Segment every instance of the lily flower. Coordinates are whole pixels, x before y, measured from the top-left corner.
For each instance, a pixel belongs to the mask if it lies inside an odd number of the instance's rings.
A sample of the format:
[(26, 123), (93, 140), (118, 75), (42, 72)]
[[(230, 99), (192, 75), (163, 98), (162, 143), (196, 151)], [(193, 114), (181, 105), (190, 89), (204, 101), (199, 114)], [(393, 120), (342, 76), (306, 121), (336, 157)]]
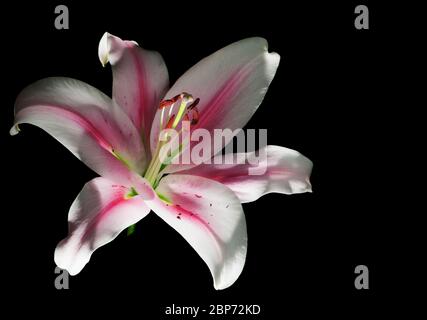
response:
[[(267, 155), (258, 165), (265, 169), (264, 175), (249, 175), (248, 171), (253, 165), (242, 162), (231, 165), (215, 164), (186, 165), (182, 164), (166, 164), (160, 161), (161, 131), (166, 128), (179, 129), (184, 120), (191, 121), (191, 130), (202, 127), (210, 132), (217, 128), (242, 129), (260, 105), (276, 72), (280, 58), (278, 54), (268, 52), (267, 43), (263, 38), (248, 38), (232, 44), (203, 59), (190, 69), (170, 88), (167, 69), (159, 53), (142, 49), (135, 41), (125, 41), (106, 32), (99, 43), (99, 59), (103, 65), (111, 63), (113, 75), (112, 99), (88, 84), (71, 78), (54, 77), (40, 80), (24, 89), (17, 98), (15, 105), (15, 122), (10, 132), (13, 136), (19, 132), (19, 124), (26, 123), (36, 125), (51, 135), (100, 176), (88, 182), (72, 204), (68, 215), (69, 235), (57, 245), (54, 256), (56, 264), (73, 275), (79, 273), (87, 263), (95, 250), (113, 240), (120, 232), (136, 223), (152, 211), (178, 232), (195, 250), (209, 267), (216, 289), (224, 289), (233, 284), (242, 272), (247, 252), (247, 232), (242, 203), (253, 201), (270, 192), (290, 194), (312, 191), (309, 179), (312, 166), (311, 161), (296, 151), (278, 146), (266, 146), (263, 150)], [(255, 153), (248, 153), (245, 158), (255, 157)], [(215, 152), (214, 157), (223, 157)]]

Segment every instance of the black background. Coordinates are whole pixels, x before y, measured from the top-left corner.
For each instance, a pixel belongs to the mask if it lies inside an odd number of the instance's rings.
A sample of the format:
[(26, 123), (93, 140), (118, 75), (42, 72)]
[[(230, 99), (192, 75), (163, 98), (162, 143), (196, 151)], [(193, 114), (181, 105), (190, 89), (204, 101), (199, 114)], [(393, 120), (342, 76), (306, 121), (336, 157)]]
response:
[[(1, 196), (9, 209), (5, 210), (3, 280), (10, 300), (25, 302), (38, 301), (32, 308), (51, 315), (59, 305), (64, 315), (88, 306), (94, 313), (119, 311), (127, 318), (159, 319), (167, 306), (174, 304), (206, 306), (214, 303), (237, 304), (261, 304), (263, 319), (273, 319), (295, 313), (300, 317), (326, 315), (343, 319), (353, 315), (365, 315), (383, 301), (401, 294), (402, 280), (396, 277), (404, 261), (409, 263), (409, 252), (401, 240), (406, 239), (407, 214), (411, 209), (399, 199), (405, 186), (396, 181), (403, 174), (402, 163), (393, 159), (402, 146), (402, 113), (394, 107), (400, 103), (398, 95), (399, 51), (403, 48), (395, 43), (401, 32), (394, 22), (395, 15), (385, 6), (381, 7), (365, 1), (370, 10), (370, 30), (355, 30), (354, 23), (356, 2), (338, 3), (325, 2), (273, 4), (269, 2), (231, 6), (231, 1), (193, 4), (180, 2), (172, 6), (159, 1), (149, 4), (135, 1), (103, 2), (91, 5), (66, 1), (51, 4), (20, 4), (2, 9), (3, 77), (7, 80), (2, 90), (1, 123), (1, 145), (6, 193)], [(248, 227), (249, 247), (246, 265), (241, 276), (233, 286), (223, 291), (215, 291), (208, 269), (192, 248), (172, 229), (153, 214), (138, 222), (135, 234), (129, 237), (124, 233), (111, 243), (95, 252), (90, 262), (79, 275), (70, 279), (70, 290), (56, 290), (53, 254), (56, 244), (67, 235), (67, 215), (69, 207), (80, 190), (95, 174), (46, 133), (35, 127), (24, 125), (19, 136), (11, 137), (7, 134), (13, 122), (13, 102), (20, 90), (38, 79), (50, 76), (65, 76), (80, 79), (111, 95), (111, 71), (100, 65), (97, 54), (98, 41), (105, 31), (136, 41), (145, 48), (159, 51), (166, 61), (172, 83), (198, 60), (232, 42), (251, 36), (262, 36), (268, 40), (270, 51), (277, 51), (283, 59), (264, 102), (246, 128), (268, 128), (268, 143), (297, 149), (314, 162), (312, 177), (313, 193), (290, 196), (271, 194), (244, 206)], [(370, 289), (358, 291), (354, 286), (354, 268), (360, 264), (368, 265), (370, 272)], [(57, 4), (67, 4), (70, 14), (70, 30), (56, 30), (54, 9)], [(409, 278), (403, 281), (405, 295), (412, 293), (408, 285), (413, 284)]]

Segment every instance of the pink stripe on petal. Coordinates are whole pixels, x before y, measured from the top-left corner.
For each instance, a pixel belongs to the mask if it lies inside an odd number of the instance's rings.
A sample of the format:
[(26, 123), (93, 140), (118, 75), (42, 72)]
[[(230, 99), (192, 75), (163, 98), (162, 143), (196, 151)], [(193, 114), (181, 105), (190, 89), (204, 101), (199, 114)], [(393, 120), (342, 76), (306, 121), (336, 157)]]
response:
[(103, 178), (96, 178), (86, 184), (72, 205), (69, 214), (69, 236), (59, 243), (55, 251), (55, 262), (61, 268), (66, 270), (72, 275), (79, 273), (88, 262), (93, 252), (97, 249), (113, 240), (121, 231), (134, 224), (147, 215), (150, 210), (140, 196), (136, 196), (129, 199), (125, 198), (129, 189), (116, 185), (108, 180)]
[(90, 223), (86, 228), (85, 232), (84, 233), (80, 242), (83, 245), (85, 241), (89, 238), (99, 224), (102, 223), (103, 219), (107, 217), (110, 212), (111, 214), (111, 210), (119, 205), (123, 202), (126, 201), (123, 194), (119, 194), (117, 199), (112, 200), (111, 202), (107, 204), (107, 206), (102, 209), (99, 213)]
[(212, 117), (219, 114), (217, 113), (223, 114), (226, 110), (227, 102), (230, 101), (233, 96), (238, 88), (240, 83), (245, 80), (248, 76), (249, 72), (245, 73), (243, 69), (239, 69), (233, 74), (230, 77), (209, 101), (205, 103), (205, 107), (198, 112), (202, 115), (197, 126), (197, 127), (204, 128), (208, 127), (210, 121), (212, 121)]
[(167, 89), (168, 89), (169, 81), (167, 69), (162, 57), (156, 52), (145, 50), (138, 46), (135, 42), (123, 40), (106, 32), (99, 43), (99, 56), (102, 63), (109, 61), (112, 65), (113, 77), (113, 98), (117, 103), (127, 114), (142, 135), (148, 151), (149, 135), (153, 118), (157, 108)]
[[(135, 127), (124, 112), (112, 103), (111, 99), (95, 88), (83, 82), (68, 78), (47, 78), (36, 82), (23, 90), (18, 97), (15, 104), (15, 126), (22, 123), (28, 123), (38, 126), (46, 131), (59, 141), (92, 169), (101, 175), (105, 175), (110, 178), (117, 175), (109, 173), (107, 167), (116, 166), (111, 158), (113, 152), (113, 159), (122, 165), (126, 165), (128, 169), (141, 174), (144, 170), (147, 162), (140, 136)], [(17, 130), (11, 130), (11, 134), (16, 134)]]
[[(227, 129), (234, 130), (243, 128), (260, 105), (275, 74), (281, 58), (277, 54), (267, 52), (267, 42), (261, 38), (249, 38), (234, 43), (205, 58), (191, 68), (182, 76), (178, 80), (166, 94), (165, 99), (169, 99), (182, 92), (187, 92), (195, 98), (199, 98), (198, 110), (199, 122), (191, 129), (203, 128), (208, 130), (212, 137), (214, 129)], [(161, 110), (157, 110), (151, 132), (151, 150), (153, 153), (158, 141)], [(173, 164), (165, 169), (169, 173), (181, 171), (195, 165)], [(221, 150), (221, 146), (215, 145), (212, 140), (211, 151), (203, 160), (207, 160)], [(229, 143), (233, 137), (228, 137), (224, 144)], [(191, 149), (198, 142), (192, 142)]]
[(110, 143), (109, 144), (99, 131), (86, 119), (77, 113), (60, 108), (55, 106), (42, 105), (40, 106), (34, 106), (25, 108), (18, 116), (18, 120), (21, 116), (24, 118), (29, 116), (26, 114), (37, 113), (41, 113), (45, 112), (47, 113), (56, 114), (60, 118), (69, 120), (75, 122), (75, 124), (81, 127), (98, 142), (98, 144), (107, 150), (111, 152), (113, 149)]
[(239, 163), (229, 164), (225, 164), (224, 156), (219, 155), (212, 159), (212, 164), (203, 164), (188, 170), (182, 171), (181, 174), (188, 174), (208, 178), (219, 182), (230, 188), (239, 198), (243, 202), (249, 202), (254, 201), (263, 195), (273, 192), (287, 194), (293, 194), (307, 192), (311, 192), (310, 176), (312, 168), (312, 162), (297, 151), (283, 147), (270, 145), (258, 151), (258, 154), (252, 152), (245, 154), (240, 154), (239, 158), (244, 160)]
[[(133, 63), (135, 64), (135, 68), (137, 87), (138, 88), (137, 93), (138, 100), (137, 105), (139, 106), (136, 111), (136, 115), (135, 124), (138, 128), (142, 128), (143, 124), (145, 120), (144, 113), (144, 109), (149, 108), (149, 102), (144, 99), (145, 98), (144, 93), (147, 92), (147, 88), (145, 86), (146, 81), (145, 72), (146, 72), (144, 66), (142, 59), (139, 58), (136, 51), (138, 49), (131, 47), (136, 45), (133, 44), (131, 45), (127, 42), (127, 46), (130, 50), (129, 51), (132, 57)], [(151, 107), (155, 107), (154, 105)]]

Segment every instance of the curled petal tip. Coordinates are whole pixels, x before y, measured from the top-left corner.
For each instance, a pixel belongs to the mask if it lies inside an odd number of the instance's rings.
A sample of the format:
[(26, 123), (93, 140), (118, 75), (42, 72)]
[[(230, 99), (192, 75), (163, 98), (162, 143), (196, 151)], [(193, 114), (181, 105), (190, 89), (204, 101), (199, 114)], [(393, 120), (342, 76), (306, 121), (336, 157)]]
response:
[(269, 55), (276, 60), (278, 61), (276, 62), (280, 62), (281, 56), (276, 52), (268, 52)]
[(16, 135), (20, 132), (20, 128), (19, 128), (18, 124), (16, 124), (10, 129), (9, 134), (13, 136)]
[(109, 59), (109, 48), (108, 39), (110, 35), (108, 32), (105, 32), (101, 39), (99, 43), (98, 52), (99, 59), (103, 67), (108, 63)]
[(274, 76), (280, 63), (281, 58), (279, 54), (275, 52), (270, 52), (266, 51), (265, 58), (267, 62), (266, 72)]

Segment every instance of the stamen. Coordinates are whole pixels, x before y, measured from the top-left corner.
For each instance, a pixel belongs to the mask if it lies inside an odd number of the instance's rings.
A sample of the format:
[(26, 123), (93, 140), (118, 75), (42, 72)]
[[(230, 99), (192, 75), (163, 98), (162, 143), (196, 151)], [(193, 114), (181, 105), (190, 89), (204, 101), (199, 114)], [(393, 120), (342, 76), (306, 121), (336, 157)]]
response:
[(186, 109), (190, 110), (194, 109), (199, 103), (200, 102), (200, 98), (198, 98)]
[(165, 128), (165, 129), (169, 129), (172, 128), (174, 120), (175, 120), (175, 115), (172, 115), (169, 119), (167, 124)]
[(193, 102), (194, 101), (192, 96), (186, 93), (183, 93), (182, 96), (181, 103), (179, 107), (178, 112), (176, 116), (175, 120), (173, 124), (173, 128), (175, 128), (181, 120), (184, 114), (184, 111), (186, 111), (186, 108), (188, 104)]
[[(184, 115), (183, 120), (184, 121), (190, 122), (190, 125), (195, 125), (198, 123), (199, 119), (199, 112), (197, 108), (198, 107), (192, 106), (192, 108), (188, 110), (186, 114)], [(191, 113), (191, 120), (189, 114), (189, 113)]]
[(197, 108), (195, 107), (193, 107), (190, 111), (192, 112), (192, 116), (191, 125), (196, 125), (198, 123), (199, 119), (199, 112)]
[(179, 100), (180, 99), (182, 99), (183, 93), (178, 95), (177, 95), (170, 99), (167, 99), (160, 102), (159, 109), (160, 109), (171, 106), (173, 104)]
[(161, 101), (159, 105), (159, 109), (163, 109), (167, 107), (168, 107), (174, 103), (173, 101), (169, 99), (170, 100), (165, 100)]
[(173, 110), (175, 106), (175, 103), (173, 103), (169, 109), (168, 117), (171, 117)]
[[(170, 137), (168, 133), (162, 136), (162, 129), (175, 129), (182, 120), (189, 121), (191, 125), (197, 124), (199, 119), (199, 112), (196, 107), (200, 101), (199, 97), (195, 100), (191, 94), (184, 92), (178, 95), (177, 95), (172, 98), (161, 101), (158, 108), (161, 109), (160, 122), (159, 142), (158, 143), (156, 149), (144, 177), (153, 185), (157, 184), (163, 174), (162, 172), (174, 157), (178, 155), (182, 152), (183, 148), (182, 144), (175, 150), (172, 153), (167, 159), (167, 163), (161, 162), (160, 153), (162, 148)], [(184, 126), (178, 131), (178, 136), (182, 134), (184, 130), (188, 130), (186, 126)], [(177, 103), (179, 103), (178, 111), (174, 110)], [(169, 107), (169, 111), (165, 109)]]
[[(163, 129), (165, 109), (169, 107), (168, 116), (169, 119), (166, 128), (175, 128), (181, 120), (184, 114), (185, 110), (189, 110), (194, 108), (200, 100), (199, 98), (194, 101), (192, 96), (184, 91), (183, 93), (177, 95), (172, 98), (161, 101), (159, 105), (159, 109), (161, 109), (160, 124), (160, 128)], [(173, 123), (171, 125), (170, 120), (174, 110), (175, 103), (177, 103), (180, 99), (181, 101), (179, 108)], [(191, 103), (189, 107), (186, 106)]]
[(163, 128), (163, 121), (165, 108), (164, 107), (161, 111), (160, 122), (160, 130), (164, 129)]

